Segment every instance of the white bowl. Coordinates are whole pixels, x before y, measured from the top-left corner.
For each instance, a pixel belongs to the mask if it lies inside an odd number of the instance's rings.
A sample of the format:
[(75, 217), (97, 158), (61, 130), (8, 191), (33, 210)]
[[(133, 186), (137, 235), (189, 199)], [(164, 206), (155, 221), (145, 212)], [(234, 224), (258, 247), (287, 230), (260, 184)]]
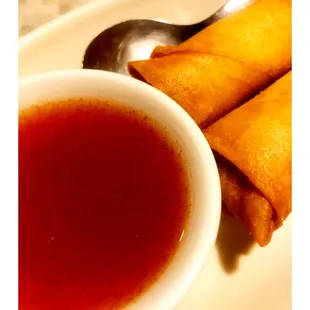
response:
[(39, 101), (51, 101), (77, 97), (115, 99), (131, 107), (142, 110), (163, 125), (176, 137), (184, 151), (187, 160), (192, 181), (191, 186), (193, 197), (192, 213), (179, 249), (162, 276), (134, 303), (128, 305), (126, 309), (139, 310), (168, 310), (173, 309), (187, 292), (199, 274), (206, 261), (209, 254), (215, 243), (219, 226), (221, 210), (221, 197), (219, 177), (215, 160), (208, 144), (200, 129), (185, 111), (169, 97), (152, 87), (132, 78), (113, 73), (93, 70), (68, 70), (66, 71), (57, 71), (27, 78), (20, 82), (19, 91), (19, 110), (24, 109)]

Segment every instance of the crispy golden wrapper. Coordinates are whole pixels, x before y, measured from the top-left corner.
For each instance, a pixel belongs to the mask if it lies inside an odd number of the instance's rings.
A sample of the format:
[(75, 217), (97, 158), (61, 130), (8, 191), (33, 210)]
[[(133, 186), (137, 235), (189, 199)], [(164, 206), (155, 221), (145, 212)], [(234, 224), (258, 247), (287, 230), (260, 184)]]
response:
[(223, 201), (229, 213), (237, 219), (245, 223), (256, 241), (263, 247), (270, 242), (273, 231), (277, 229), (291, 212), (291, 186), (292, 182), (291, 169), (291, 85), (292, 73), (289, 72), (256, 97), (228, 114), (203, 131), (215, 154), (220, 174)]
[(291, 69), (291, 0), (258, 0), (248, 7), (209, 26), (179, 46), (155, 47), (150, 60), (146, 60), (130, 62), (128, 66), (130, 73), (135, 77), (147, 82), (168, 95), (184, 108), (201, 128), (205, 128), (246, 101), (254, 95), (271, 84)]

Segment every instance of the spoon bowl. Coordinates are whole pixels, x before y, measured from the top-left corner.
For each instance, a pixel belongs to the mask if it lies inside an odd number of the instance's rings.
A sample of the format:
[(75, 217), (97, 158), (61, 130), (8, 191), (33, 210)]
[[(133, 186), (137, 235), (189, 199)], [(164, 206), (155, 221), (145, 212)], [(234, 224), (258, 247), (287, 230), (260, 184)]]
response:
[(159, 45), (177, 45), (185, 41), (206, 27), (223, 18), (243, 8), (254, 0), (230, 0), (221, 8), (207, 19), (198, 23), (191, 25), (176, 25), (158, 21), (141, 19), (125, 21), (115, 25), (103, 31), (90, 42), (85, 52), (82, 64), (83, 69), (93, 69), (109, 71), (129, 75), (127, 67), (128, 62), (136, 60), (143, 60), (149, 58), (154, 48)]

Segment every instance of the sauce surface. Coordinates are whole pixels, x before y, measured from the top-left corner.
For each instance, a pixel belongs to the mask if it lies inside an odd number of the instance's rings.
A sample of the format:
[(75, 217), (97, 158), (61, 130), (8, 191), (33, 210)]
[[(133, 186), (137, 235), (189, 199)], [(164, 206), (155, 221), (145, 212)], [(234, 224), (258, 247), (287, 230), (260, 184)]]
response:
[(21, 112), (19, 116), (19, 309), (26, 310), (108, 310), (120, 309), (143, 294), (165, 269), (178, 248), (180, 238), (190, 215), (190, 180), (182, 151), (165, 130), (141, 112), (129, 110), (114, 102), (81, 99), (39, 104)]

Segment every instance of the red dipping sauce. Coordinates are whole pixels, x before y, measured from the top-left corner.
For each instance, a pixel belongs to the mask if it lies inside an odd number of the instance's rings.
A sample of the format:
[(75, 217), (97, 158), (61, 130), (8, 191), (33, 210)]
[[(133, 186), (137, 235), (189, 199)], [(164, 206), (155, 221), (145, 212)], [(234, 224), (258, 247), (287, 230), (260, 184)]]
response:
[(186, 162), (178, 144), (165, 129), (143, 113), (131, 110), (115, 102), (82, 99), (38, 104), (19, 113), (19, 309), (26, 310), (109, 310), (120, 309), (136, 299), (148, 289), (167, 267), (177, 250), (191, 210), (190, 180)]

